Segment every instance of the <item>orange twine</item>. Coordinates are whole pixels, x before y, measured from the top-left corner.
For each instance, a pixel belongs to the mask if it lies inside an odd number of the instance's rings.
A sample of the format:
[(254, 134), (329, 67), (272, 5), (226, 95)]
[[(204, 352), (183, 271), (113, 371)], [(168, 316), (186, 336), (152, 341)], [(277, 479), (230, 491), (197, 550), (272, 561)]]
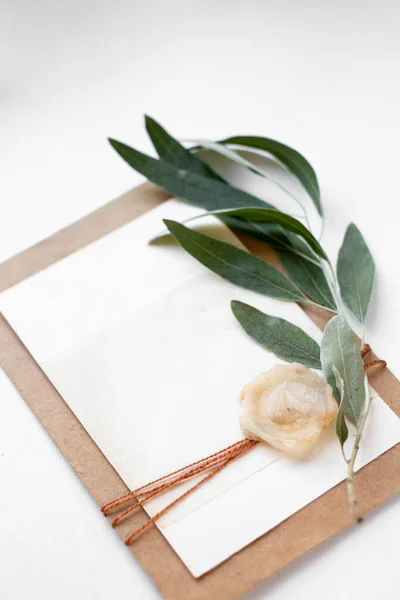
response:
[[(136, 500), (133, 504), (120, 512), (111, 523), (114, 528), (138, 507), (172, 487), (208, 470), (207, 475), (201, 479), (165, 507), (150, 518), (125, 539), (125, 543), (128, 544), (174, 506), (220, 471), (231, 462), (255, 446), (259, 441), (243, 439), (219, 451), (159, 478), (134, 490), (128, 492), (110, 502), (104, 504), (101, 510), (105, 516), (115, 508), (122, 506), (132, 500)], [(364, 365), (365, 371), (376, 365), (386, 365), (385, 360), (373, 360)], [(367, 343), (361, 352), (361, 357), (364, 359), (371, 349)]]
[[(381, 365), (385, 366), (387, 365), (386, 361), (380, 359), (376, 359), (365, 364), (364, 366), (364, 370), (366, 371), (372, 367), (377, 365)], [(361, 352), (361, 356), (363, 360), (366, 356), (371, 350), (370, 344), (366, 344)]]

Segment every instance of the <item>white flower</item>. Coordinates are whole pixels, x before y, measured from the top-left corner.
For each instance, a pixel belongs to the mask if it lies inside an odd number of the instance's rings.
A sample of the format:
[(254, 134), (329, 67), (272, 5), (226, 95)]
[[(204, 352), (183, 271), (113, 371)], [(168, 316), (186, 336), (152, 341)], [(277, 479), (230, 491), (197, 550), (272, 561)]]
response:
[(300, 454), (310, 448), (315, 442), (321, 433), (336, 416), (338, 408), (330, 387), (323, 378), (307, 367), (296, 363), (285, 365), (277, 365), (267, 372), (259, 375), (244, 387), (240, 396), (240, 410), (239, 419), (240, 425), (247, 438), (264, 441), (277, 448), (292, 454)]

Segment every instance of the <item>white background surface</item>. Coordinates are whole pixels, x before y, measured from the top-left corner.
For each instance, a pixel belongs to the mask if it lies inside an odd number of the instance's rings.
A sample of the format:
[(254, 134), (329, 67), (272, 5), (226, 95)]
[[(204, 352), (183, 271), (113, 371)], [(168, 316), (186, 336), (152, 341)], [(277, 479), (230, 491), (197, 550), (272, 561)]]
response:
[[(28, 246), (140, 182), (140, 177), (114, 156), (104, 139), (110, 135), (149, 151), (141, 116), (145, 111), (157, 118), (178, 137), (219, 137), (231, 134), (252, 133), (275, 137), (300, 149), (311, 160), (319, 175), (329, 223), (337, 230), (354, 218), (370, 244), (378, 266), (378, 280), (369, 339), (380, 354), (390, 357), (392, 370), (400, 373), (400, 360), (396, 363), (396, 343), (400, 324), (397, 252), (399, 187), (398, 166), (400, 40), (397, 33), (400, 11), (395, 1), (365, 2), (282, 1), (146, 1), (26, 2), (1, 0), (0, 33), (0, 261)], [(3, 373), (0, 382), (0, 597), (6, 600), (83, 598), (154, 600), (160, 596), (98, 513), (98, 509)], [(361, 527), (350, 528), (249, 593), (246, 600), (320, 598), (374, 598), (397, 599), (399, 594), (398, 541), (400, 534), (400, 500), (395, 498), (370, 516)], [(328, 246), (334, 252), (328, 230)]]

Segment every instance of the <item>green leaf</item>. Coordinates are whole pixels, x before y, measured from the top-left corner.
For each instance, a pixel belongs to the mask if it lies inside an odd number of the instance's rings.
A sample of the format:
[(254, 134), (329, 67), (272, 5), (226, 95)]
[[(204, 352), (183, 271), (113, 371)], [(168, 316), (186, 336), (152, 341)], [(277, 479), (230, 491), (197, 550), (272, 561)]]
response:
[(336, 420), (336, 433), (338, 437), (343, 451), (343, 447), (348, 437), (348, 429), (345, 420), (343, 411), (344, 389), (344, 383), (337, 369), (334, 364), (332, 368), (335, 376), (336, 386), (340, 394), (340, 400), (339, 407)]
[[(185, 199), (190, 203), (210, 211), (219, 209), (248, 206), (256, 206), (274, 208), (273, 206), (256, 197), (246, 193), (227, 184), (184, 169), (179, 168), (165, 160), (158, 160), (144, 154), (120, 142), (110, 139), (110, 143), (117, 152), (129, 165), (148, 179), (175, 196)], [(226, 224), (232, 227), (236, 227), (245, 231), (254, 237), (275, 245), (279, 248), (290, 247), (290, 243), (285, 238), (283, 232), (274, 225), (258, 223), (251, 224), (239, 219), (220, 217)]]
[(235, 136), (219, 141), (223, 144), (233, 144), (241, 146), (255, 148), (266, 152), (270, 154), (280, 161), (291, 172), (298, 178), (310, 196), (321, 217), (323, 217), (323, 208), (321, 203), (319, 186), (316, 174), (310, 163), (298, 152), (292, 148), (272, 139), (256, 136)]
[[(164, 159), (176, 167), (190, 171), (206, 177), (226, 183), (226, 182), (209, 167), (183, 146), (174, 138), (158, 123), (147, 115), (145, 119), (147, 131), (160, 158)], [(276, 249), (288, 249), (291, 245), (279, 227), (263, 227), (261, 231), (257, 231), (255, 227), (251, 225), (245, 226), (233, 221), (228, 221), (227, 224), (238, 227), (254, 237), (266, 241)], [(220, 147), (225, 154), (241, 157), (231, 150), (222, 145), (214, 144)], [(243, 159), (247, 166), (252, 164)], [(266, 203), (262, 203), (263, 206), (273, 206)], [(260, 198), (256, 200), (260, 203)], [(257, 171), (256, 167), (253, 168)]]
[(198, 145), (195, 149), (199, 147), (212, 151), (229, 159), (237, 164), (262, 177), (270, 181), (274, 185), (280, 189), (300, 206), (303, 212), (305, 212), (303, 204), (289, 189), (269, 175), (266, 171), (260, 169), (255, 164), (241, 156), (238, 152), (221, 143), (207, 140), (191, 140)]
[(368, 307), (370, 300), (374, 281), (375, 265), (371, 254), (359, 230), (354, 224), (350, 224), (347, 229), (344, 240), (339, 252), (337, 264), (337, 275), (342, 298), (348, 308), (362, 325), (365, 323)]
[(239, 301), (233, 300), (231, 304), (232, 311), (236, 318), (248, 335), (265, 348), (273, 353), (277, 356), (289, 362), (297, 362), (303, 364), (312, 368), (321, 369), (320, 356), (320, 349), (317, 343), (307, 334), (302, 329), (283, 319), (267, 315), (253, 307)]
[[(274, 209), (259, 207), (252, 207), (248, 208), (234, 208), (210, 211), (209, 214), (221, 217), (235, 217), (250, 223), (270, 223), (278, 225), (287, 230), (303, 238), (308, 244), (312, 250), (322, 258), (326, 259), (327, 257), (322, 247), (312, 234), (301, 222), (287, 214)], [(205, 215), (199, 215), (200, 217)]]
[(323, 372), (327, 381), (331, 386), (339, 404), (341, 400), (341, 394), (337, 387), (334, 366), (337, 370), (344, 383), (343, 412), (351, 421), (358, 425), (365, 402), (365, 393), (364, 382), (365, 376), (364, 367), (356, 337), (343, 316), (337, 315), (330, 320), (326, 326), (323, 335), (321, 345), (321, 362)]
[(164, 159), (171, 164), (180, 169), (184, 169), (215, 180), (222, 181), (224, 180), (213, 171), (210, 167), (200, 160), (183, 146), (165, 130), (162, 126), (149, 116), (145, 116), (146, 129), (157, 152), (160, 158)]
[[(283, 233), (282, 229), (278, 226), (270, 225), (268, 231), (268, 235), (263, 231), (259, 231), (257, 224), (248, 223), (245, 221), (236, 222), (233, 218), (229, 219), (220, 218), (220, 220), (229, 226), (234, 227), (241, 230), (255, 238), (268, 243), (273, 248), (278, 251), (288, 251), (292, 250), (292, 246), (290, 242)], [(172, 234), (166, 229), (159, 233), (150, 240), (150, 243), (157, 243), (166, 240)], [(209, 215), (213, 215), (212, 211), (200, 214), (182, 221), (183, 224), (186, 224)]]
[(315, 255), (315, 254), (310, 248), (304, 241), (304, 240), (291, 233), (287, 233), (287, 235), (289, 242), (293, 247), (291, 251), (299, 253), (305, 258), (311, 261), (315, 261), (318, 260)]
[(197, 150), (201, 148), (212, 151), (229, 159), (239, 165), (247, 169), (256, 174), (265, 178), (270, 179), (264, 172), (255, 165), (243, 157), (237, 152), (222, 143), (212, 141), (208, 140), (186, 140), (189, 142), (196, 144), (196, 146), (192, 150)]
[(175, 196), (183, 198), (193, 204), (208, 210), (215, 210), (234, 207), (255, 206), (273, 208), (271, 205), (258, 198), (220, 181), (216, 181), (188, 170), (177, 167), (165, 160), (152, 158), (120, 142), (110, 139), (110, 144), (129, 165), (144, 176)]
[(292, 301), (305, 301), (304, 297), (298, 289), (288, 278), (275, 268), (249, 253), (229, 244), (214, 239), (208, 236), (192, 230), (174, 221), (164, 220), (165, 225), (185, 250), (201, 263), (212, 271), (234, 284), (267, 296)]
[(322, 269), (308, 260), (291, 252), (280, 252), (280, 260), (282, 265), (287, 273), (300, 289), (316, 302), (332, 311), (336, 312), (336, 305), (324, 273)]

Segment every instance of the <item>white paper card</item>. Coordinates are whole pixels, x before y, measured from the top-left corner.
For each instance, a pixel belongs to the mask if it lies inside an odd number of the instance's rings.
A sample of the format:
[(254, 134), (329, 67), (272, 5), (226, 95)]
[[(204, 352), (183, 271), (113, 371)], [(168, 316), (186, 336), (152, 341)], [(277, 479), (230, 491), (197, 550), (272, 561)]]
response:
[[(271, 368), (278, 360), (247, 337), (232, 315), (229, 305), (231, 299), (240, 299), (268, 313), (291, 320), (319, 341), (321, 333), (297, 305), (263, 297), (234, 286), (208, 271), (175, 244), (149, 246), (147, 241), (162, 229), (162, 218), (185, 219), (199, 210), (175, 201), (169, 201), (140, 218), (4, 293), (0, 300), (1, 310), (57, 389), (129, 487), (134, 488), (184, 465), (219, 450), (242, 437), (237, 421), (237, 396), (243, 385), (260, 372)], [(301, 461), (288, 458), (266, 445), (261, 445), (234, 462), (168, 513), (157, 523), (162, 532), (193, 574), (199, 577), (344, 479), (346, 468), (332, 427), (324, 436), (312, 455)], [(400, 421), (381, 399), (375, 398), (361, 448), (358, 466), (364, 465), (400, 441)], [(149, 514), (155, 513), (185, 488), (181, 487), (147, 504)], [(212, 220), (213, 236), (241, 245), (231, 232)]]

